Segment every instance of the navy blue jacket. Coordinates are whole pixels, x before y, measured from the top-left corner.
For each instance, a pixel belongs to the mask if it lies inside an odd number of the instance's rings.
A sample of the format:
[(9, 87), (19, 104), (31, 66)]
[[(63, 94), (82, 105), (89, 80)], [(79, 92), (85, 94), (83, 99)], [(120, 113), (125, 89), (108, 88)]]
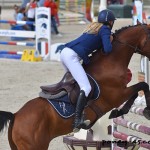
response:
[(89, 59), (88, 55), (92, 53), (95, 49), (96, 50), (103, 48), (104, 53), (108, 53), (111, 52), (112, 48), (112, 45), (110, 40), (111, 30), (108, 26), (104, 25), (100, 28), (100, 29), (98, 33), (99, 34), (93, 34), (83, 33), (81, 36), (74, 40), (70, 42), (65, 44), (65, 47), (68, 47), (72, 49), (78, 54), (81, 59), (83, 59), (83, 61), (86, 65), (87, 64), (89, 63)]

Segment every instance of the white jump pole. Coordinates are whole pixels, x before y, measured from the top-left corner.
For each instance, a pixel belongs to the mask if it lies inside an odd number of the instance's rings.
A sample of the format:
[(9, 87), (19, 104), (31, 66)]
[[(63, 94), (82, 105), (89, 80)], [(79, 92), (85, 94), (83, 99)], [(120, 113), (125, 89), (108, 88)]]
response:
[(101, 11), (107, 8), (107, 1), (105, 0), (100, 0), (99, 11)]
[(145, 57), (144, 60), (145, 64), (144, 69), (145, 67), (145, 79), (148, 84), (150, 84), (149, 81), (149, 61), (147, 57)]
[(141, 56), (141, 73), (142, 71), (145, 75), (145, 82), (149, 84), (149, 61), (147, 57), (143, 56)]

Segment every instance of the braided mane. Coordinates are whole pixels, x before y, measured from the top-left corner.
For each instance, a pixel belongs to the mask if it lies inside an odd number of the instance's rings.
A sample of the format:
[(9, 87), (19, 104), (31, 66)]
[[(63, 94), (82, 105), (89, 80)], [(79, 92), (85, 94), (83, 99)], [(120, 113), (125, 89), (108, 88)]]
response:
[[(116, 35), (125, 30), (126, 29), (128, 29), (130, 27), (136, 27), (134, 26), (129, 25), (129, 26), (122, 27), (121, 29), (115, 30), (115, 33), (114, 34)], [(136, 26), (137, 26), (137, 25), (136, 24)]]
[[(140, 26), (142, 24), (138, 24), (136, 25), (131, 25), (120, 28), (122, 29), (115, 30), (114, 36), (115, 35), (116, 35), (125, 30), (126, 29), (131, 28), (129, 27), (133, 27)], [(148, 24), (144, 24), (142, 25), (146, 25)]]

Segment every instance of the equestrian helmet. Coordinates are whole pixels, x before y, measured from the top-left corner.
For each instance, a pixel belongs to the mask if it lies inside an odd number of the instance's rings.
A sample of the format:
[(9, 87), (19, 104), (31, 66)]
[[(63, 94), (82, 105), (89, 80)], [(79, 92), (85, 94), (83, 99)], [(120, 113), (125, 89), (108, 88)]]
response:
[(100, 13), (99, 11), (98, 20), (98, 22), (101, 23), (106, 23), (107, 22), (116, 20), (114, 13), (110, 10), (106, 9), (104, 11), (103, 9)]

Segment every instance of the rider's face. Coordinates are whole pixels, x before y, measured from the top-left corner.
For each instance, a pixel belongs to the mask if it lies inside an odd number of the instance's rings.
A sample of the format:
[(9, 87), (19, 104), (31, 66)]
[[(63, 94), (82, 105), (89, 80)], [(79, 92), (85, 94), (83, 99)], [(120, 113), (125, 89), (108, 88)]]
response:
[(111, 24), (111, 27), (113, 27), (114, 21), (110, 21), (109, 23)]

